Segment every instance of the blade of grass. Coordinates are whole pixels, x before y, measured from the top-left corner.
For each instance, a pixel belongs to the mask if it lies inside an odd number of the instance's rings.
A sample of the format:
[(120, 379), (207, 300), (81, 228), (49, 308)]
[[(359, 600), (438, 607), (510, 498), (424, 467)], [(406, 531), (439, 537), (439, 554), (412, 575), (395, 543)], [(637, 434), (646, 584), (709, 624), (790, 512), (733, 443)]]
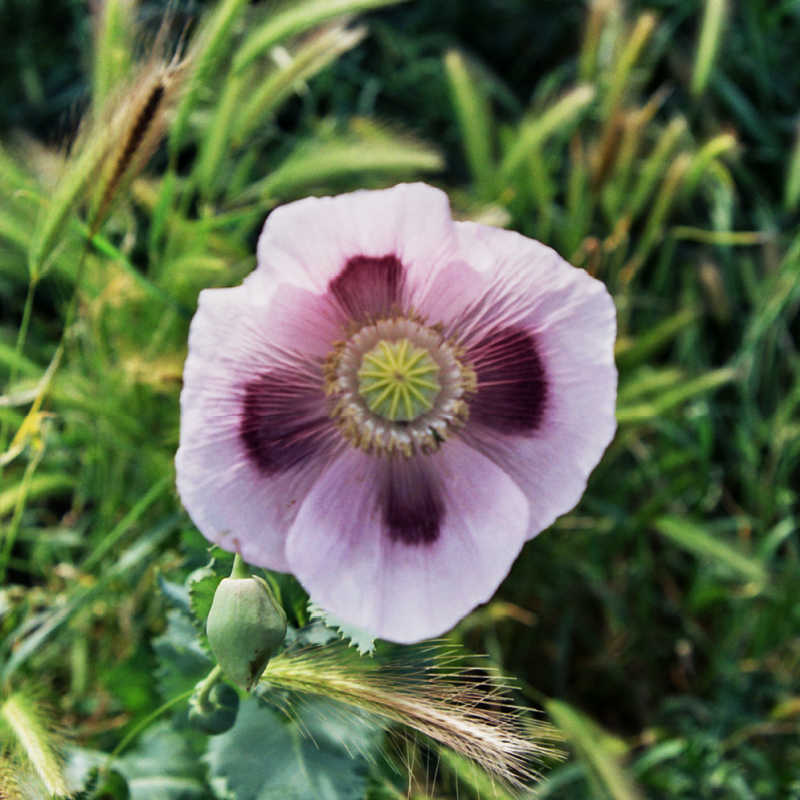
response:
[(573, 255), (589, 231), (593, 212), (593, 203), (594, 195), (589, 189), (589, 170), (584, 147), (579, 135), (574, 135), (570, 142), (569, 151), (569, 173), (567, 183), (566, 208), (568, 221), (565, 227), (564, 248), (567, 254)]
[(444, 765), (456, 778), (459, 784), (468, 788), (478, 797), (492, 798), (492, 800), (516, 800), (517, 796), (507, 791), (490, 775), (479, 768), (476, 763), (446, 748), (442, 747), (437, 750), (438, 757)]
[(743, 355), (753, 354), (758, 345), (769, 332), (786, 309), (794, 305), (800, 297), (800, 234), (794, 239), (777, 272), (768, 279), (761, 289), (756, 308), (750, 318), (745, 335), (745, 345), (742, 351)]
[(109, 136), (89, 136), (84, 149), (77, 155), (69, 160), (65, 171), (50, 199), (44, 208), (30, 238), (28, 261), (29, 271), (33, 280), (37, 280), (45, 270), (50, 256), (59, 236), (63, 234), (69, 222), (70, 213), (84, 195), (90, 182), (100, 172), (104, 160), (112, 144)]
[(170, 474), (165, 476), (151, 487), (133, 506), (114, 528), (106, 534), (79, 567), (81, 571), (88, 572), (96, 565), (111, 548), (117, 545), (119, 541), (141, 517), (154, 502), (160, 498), (169, 487), (173, 484), (174, 476)]
[(186, 318), (191, 318), (192, 314), (191, 310), (177, 301), (162, 288), (152, 282), (135, 267), (124, 254), (107, 239), (100, 234), (91, 235), (89, 227), (82, 222), (76, 221), (77, 226), (81, 233), (99, 252), (108, 257), (149, 294), (174, 310)]
[(0, 491), (0, 518), (13, 511), (23, 494), (29, 499), (38, 499), (53, 494), (60, 494), (72, 489), (76, 482), (76, 476), (66, 473), (55, 472), (51, 473), (41, 473), (32, 477), (26, 487), (20, 483)]
[(623, 211), (633, 219), (637, 217), (639, 213), (649, 200), (653, 191), (661, 176), (667, 168), (671, 156), (677, 144), (686, 132), (688, 127), (686, 121), (683, 117), (676, 117), (667, 126), (660, 135), (652, 152), (640, 167), (639, 172), (639, 177), (631, 193), (629, 202), (623, 206)]
[(633, 405), (620, 405), (617, 409), (616, 417), (620, 425), (646, 422), (657, 418), (679, 405), (699, 395), (715, 390), (739, 377), (738, 371), (732, 368), (722, 368), (708, 372), (694, 379), (688, 380), (670, 390), (657, 399), (647, 403), (641, 403)]
[(457, 50), (450, 50), (445, 56), (444, 62), (451, 98), (462, 137), (463, 144), (470, 170), (478, 195), (484, 199), (492, 198), (495, 167), (492, 149), (492, 135), (493, 121), (488, 99), (479, 81), (469, 71), (462, 55)]
[(687, 226), (676, 226), (670, 230), (670, 235), (676, 239), (693, 241), (720, 246), (748, 246), (761, 245), (770, 240), (770, 234), (758, 231), (713, 231)]
[(630, 284), (638, 271), (645, 262), (661, 236), (666, 219), (678, 195), (691, 159), (687, 153), (681, 153), (674, 160), (668, 169), (645, 223), (645, 227), (633, 256), (623, 269), (620, 277), (624, 283)]
[(650, 329), (634, 338), (619, 338), (614, 352), (619, 367), (623, 368), (629, 368), (646, 360), (697, 319), (699, 315), (698, 309), (686, 308), (665, 319)]
[(233, 69), (237, 72), (244, 69), (278, 43), (288, 38), (309, 30), (336, 17), (363, 12), (406, 1), (404, 0), (302, 0), (284, 6), (271, 14), (265, 24), (255, 29), (247, 38), (238, 51), (233, 63)]
[(613, 68), (610, 85), (603, 101), (601, 115), (604, 120), (610, 120), (619, 106), (629, 82), (631, 72), (657, 25), (658, 16), (651, 12), (644, 12), (639, 16), (621, 50), (618, 58)]
[(614, 9), (616, 4), (614, 0), (592, 0), (587, 19), (586, 27), (579, 58), (579, 77), (582, 82), (589, 82), (593, 80), (596, 72), (598, 55), (602, 33), (608, 16)]
[(690, 91), (693, 97), (697, 98), (702, 95), (706, 87), (722, 37), (723, 24), (727, 14), (727, 0), (706, 0), (697, 51), (694, 64), (690, 87)]
[(241, 103), (242, 94), (248, 85), (247, 74), (228, 75), (222, 89), (221, 96), (200, 145), (200, 151), (196, 162), (193, 176), (201, 194), (206, 199), (210, 199), (213, 194), (217, 177), (226, 152), (230, 150), (230, 141), (233, 118), (236, 110)]
[(443, 160), (439, 153), (427, 146), (403, 139), (392, 138), (384, 141), (334, 141), (299, 148), (264, 179), (249, 186), (244, 195), (245, 199), (259, 197), (268, 202), (292, 195), (310, 186), (321, 186), (342, 177), (357, 174), (386, 174), (392, 176), (404, 173), (433, 172), (443, 169)]
[(85, 588), (80, 586), (73, 592), (65, 605), (46, 611), (41, 615), (40, 622), (28, 635), (20, 636), (13, 645), (12, 655), (3, 667), (2, 680), (6, 681), (78, 611), (88, 603), (112, 581), (128, 576), (131, 570), (150, 559), (166, 538), (172, 534), (183, 515), (176, 513), (164, 519), (123, 553), (119, 559), (98, 575), (97, 580), (90, 586)]
[(234, 121), (233, 141), (238, 146), (242, 146), (266, 116), (290, 95), (297, 85), (309, 80), (342, 54), (358, 45), (367, 34), (364, 26), (348, 29), (340, 25), (333, 25), (327, 29), (303, 43), (292, 53), (290, 60), (271, 71), (250, 93), (249, 99), (244, 98), (244, 106)]
[(572, 746), (592, 777), (594, 783), (602, 793), (616, 800), (642, 800), (643, 796), (634, 782), (620, 764), (618, 746), (612, 746), (610, 737), (590, 719), (563, 701), (549, 700), (544, 705), (553, 722)]
[(633, 376), (622, 383), (618, 395), (618, 402), (620, 406), (630, 405), (633, 401), (652, 394), (661, 393), (678, 385), (685, 377), (684, 371), (676, 368), (664, 367), (656, 369), (648, 367), (641, 367)]
[(800, 200), (800, 126), (798, 126), (795, 136), (795, 141), (789, 161), (789, 166), (786, 179), (784, 195), (784, 208), (788, 211), (794, 211), (797, 207)]
[(98, 109), (102, 107), (112, 91), (128, 72), (133, 62), (133, 35), (136, 30), (134, 16), (135, 4), (134, 0), (105, 0), (96, 12), (94, 44), (93, 85), (93, 106)]
[(36, 471), (44, 455), (45, 449), (43, 441), (39, 441), (36, 445), (32, 447), (33, 453), (25, 468), (22, 479), (18, 487), (18, 491), (11, 520), (4, 530), (2, 549), (0, 553), (0, 584), (5, 583), (6, 573), (25, 507)]
[(185, 139), (190, 114), (196, 105), (203, 88), (207, 86), (213, 73), (230, 44), (235, 23), (247, 4), (247, 0), (223, 0), (208, 17), (197, 35), (190, 54), (191, 71), (189, 75), (171, 127), (168, 141), (171, 163), (177, 158), (177, 154)]
[(605, 208), (608, 219), (613, 222), (619, 217), (621, 207), (630, 190), (631, 176), (635, 165), (639, 163), (637, 159), (643, 139), (655, 115), (666, 99), (668, 92), (663, 90), (654, 94), (644, 106), (625, 113), (622, 118), (623, 131), (622, 138), (613, 168), (606, 183)]
[(582, 85), (573, 89), (543, 112), (522, 122), (512, 144), (502, 161), (500, 167), (501, 180), (508, 182), (521, 167), (532, 151), (539, 147), (544, 140), (558, 131), (567, 132), (572, 125), (589, 106), (595, 98), (595, 90), (592, 86)]
[(7, 209), (0, 209), (0, 237), (4, 238), (24, 252), (27, 250), (30, 240), (30, 235), (27, 222), (11, 212)]
[(714, 137), (704, 144), (694, 155), (688, 168), (683, 188), (684, 196), (691, 196), (712, 162), (725, 153), (734, 149), (737, 144), (736, 138), (731, 133), (725, 133)]
[(553, 223), (554, 201), (557, 191), (547, 163), (539, 147), (535, 146), (531, 149), (526, 163), (530, 173), (530, 179), (526, 187), (533, 197), (537, 209), (536, 220), (537, 227), (536, 234), (541, 241), (548, 241)]
[(754, 583), (760, 588), (767, 583), (767, 570), (760, 561), (741, 552), (732, 545), (711, 534), (698, 523), (686, 518), (677, 516), (664, 516), (654, 522), (655, 529), (676, 544), (702, 559), (710, 560), (723, 565), (736, 574)]
[(39, 376), (42, 372), (42, 368), (37, 364), (25, 356), (17, 352), (16, 347), (12, 347), (0, 341), (0, 363), (11, 369), (15, 370), (17, 374), (21, 374), (30, 377)]

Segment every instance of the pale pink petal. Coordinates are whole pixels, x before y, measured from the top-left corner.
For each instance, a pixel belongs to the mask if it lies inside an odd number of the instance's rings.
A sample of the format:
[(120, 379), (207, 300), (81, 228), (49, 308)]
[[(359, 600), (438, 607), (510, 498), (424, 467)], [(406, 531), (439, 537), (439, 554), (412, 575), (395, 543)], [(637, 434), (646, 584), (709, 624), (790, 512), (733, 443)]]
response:
[(202, 291), (192, 324), (181, 399), (181, 436), (176, 461), (178, 491), (187, 510), (202, 534), (226, 549), (239, 551), (247, 561), (276, 569), (287, 569), (284, 553), (286, 534), (304, 497), (341, 441), (330, 420), (322, 391), (321, 364), (339, 330), (337, 325), (327, 323), (321, 298), (292, 286), (270, 287), (254, 276), (241, 287)]
[(478, 374), (478, 389), (463, 436), (471, 445), (481, 450), (510, 474), (530, 499), (530, 536), (536, 534), (578, 503), (589, 474), (614, 436), (617, 375), (613, 355), (616, 321), (614, 305), (603, 284), (565, 262), (552, 249), (512, 232), (468, 223), (457, 223), (462, 252), (477, 269), (463, 272), (461, 286), (450, 291), (453, 314), (448, 330), (457, 329)]
[(528, 502), (513, 481), (488, 459), (454, 438), (433, 455), (405, 462), (377, 460), (354, 449), (347, 450), (316, 483), (303, 504), (289, 534), (287, 553), (289, 565), (315, 601), (342, 619), (386, 639), (401, 642), (417, 641), (444, 633), (475, 606), (489, 599), (508, 571), (528, 531)]
[(435, 188), (418, 183), (398, 185), (389, 189), (374, 191), (359, 191), (334, 197), (308, 198), (276, 208), (268, 217), (258, 243), (258, 270), (270, 273), (276, 280), (290, 282), (319, 293), (326, 292), (351, 259), (362, 257), (377, 259), (393, 256), (401, 263), (403, 273), (400, 279), (403, 287), (426, 286), (432, 276), (454, 256), (456, 245), (447, 195)]

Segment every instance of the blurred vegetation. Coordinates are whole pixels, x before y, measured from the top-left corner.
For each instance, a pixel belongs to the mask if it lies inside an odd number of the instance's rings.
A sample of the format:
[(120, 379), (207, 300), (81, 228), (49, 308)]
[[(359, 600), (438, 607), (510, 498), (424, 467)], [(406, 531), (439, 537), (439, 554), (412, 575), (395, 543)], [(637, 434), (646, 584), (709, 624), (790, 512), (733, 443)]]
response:
[[(96, 169), (116, 144), (113, 110), (154, 74), (145, 65), (164, 16), (164, 3), (108, 0), (105, 15), (87, 16), (84, 2), (0, 0), (0, 571), (5, 576), (0, 598), (0, 790), (33, 798), (80, 787), (86, 797), (208, 797), (273, 797), (293, 789), (270, 783), (270, 756), (294, 768), (297, 797), (505, 797), (507, 792), (461, 758), (427, 740), (384, 740), (371, 719), (309, 703), (289, 721), (244, 701), (236, 728), (215, 738), (187, 727), (185, 699), (211, 665), (196, 623), (207, 592), (225, 569), (198, 574), (208, 551), (174, 496), (172, 460), (178, 441), (178, 398), (188, 325), (200, 288), (236, 284), (254, 265), (254, 242), (267, 211), (287, 199), (421, 176), (448, 189), (457, 215), (515, 228), (546, 242), (608, 284), (619, 309), (619, 431), (579, 506), (527, 546), (494, 600), (464, 620), (451, 637), (518, 680), (526, 701), (542, 710), (565, 739), (569, 761), (545, 760), (535, 798), (800, 798), (800, 542), (797, 535), (800, 474), (800, 236), (800, 142), (798, 138), (800, 5), (797, 1), (641, 0), (508, 0), (380, 2), (309, 0), (283, 7), (241, 0), (172, 4), (168, 41), (185, 36), (189, 54), (165, 139), (146, 169), (113, 180)], [(296, 628), (309, 621), (302, 589), (284, 577), (275, 584)], [(112, 182), (116, 202), (100, 216), (97, 193)]]

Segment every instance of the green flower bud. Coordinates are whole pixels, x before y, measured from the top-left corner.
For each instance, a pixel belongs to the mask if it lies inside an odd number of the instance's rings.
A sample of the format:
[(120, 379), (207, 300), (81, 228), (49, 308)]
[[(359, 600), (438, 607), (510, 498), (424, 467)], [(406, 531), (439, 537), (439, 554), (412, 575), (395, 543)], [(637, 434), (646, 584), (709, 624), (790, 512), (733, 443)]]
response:
[(254, 576), (246, 578), (226, 578), (221, 581), (216, 591), (207, 620), (207, 632), (209, 643), (218, 663), (227, 677), (236, 684), (249, 690), (261, 675), (267, 663), (284, 640), (286, 629), (286, 617), (282, 608), (278, 605), (266, 583), (260, 578)]
[(188, 718), (192, 726), (212, 735), (220, 734), (230, 729), (235, 723), (239, 705), (239, 697), (236, 691), (226, 683), (219, 683), (214, 685), (208, 693), (207, 698), (194, 694), (190, 700)]

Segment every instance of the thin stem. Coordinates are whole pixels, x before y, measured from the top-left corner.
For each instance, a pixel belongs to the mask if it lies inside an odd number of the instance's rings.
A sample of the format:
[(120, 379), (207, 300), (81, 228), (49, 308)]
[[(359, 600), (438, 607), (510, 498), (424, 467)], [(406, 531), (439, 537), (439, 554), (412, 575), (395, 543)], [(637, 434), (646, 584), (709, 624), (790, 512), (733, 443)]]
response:
[(211, 690), (222, 678), (222, 670), (220, 666), (216, 665), (203, 680), (196, 685), (193, 691), (196, 695), (196, 699), (199, 706), (205, 710), (209, 710), (208, 696)]
[(0, 585), (5, 585), (7, 567), (12, 554), (13, 548), (19, 529), (27, 498), (29, 487), (34, 473), (44, 453), (44, 446), (36, 450), (34, 455), (26, 466), (20, 486), (20, 492), (14, 509), (12, 518), (4, 533), (2, 551), (0, 555)]
[(132, 728), (120, 741), (109, 755), (104, 768), (104, 773), (109, 770), (114, 760), (133, 739), (153, 721), (166, 711), (190, 697), (195, 689), (191, 689), (171, 699), (158, 708)]
[[(17, 337), (15, 348), (15, 355), (18, 361), (21, 356), (26, 340), (31, 316), (35, 290), (38, 283), (38, 279), (32, 276), (29, 282), (20, 326)], [(0, 425), (0, 452), (5, 451), (8, 431), (8, 420), (4, 419)], [(11, 364), (8, 386), (11, 387), (16, 380), (18, 372), (17, 362)]]
[(88, 252), (92, 244), (92, 238), (87, 239), (82, 251), (77, 267), (73, 289), (66, 315), (64, 325), (61, 336), (61, 342), (63, 343), (76, 314), (77, 310), (79, 291), (85, 269)]
[(252, 576), (238, 551), (235, 555), (232, 569), (230, 577), (238, 579), (246, 579)]

